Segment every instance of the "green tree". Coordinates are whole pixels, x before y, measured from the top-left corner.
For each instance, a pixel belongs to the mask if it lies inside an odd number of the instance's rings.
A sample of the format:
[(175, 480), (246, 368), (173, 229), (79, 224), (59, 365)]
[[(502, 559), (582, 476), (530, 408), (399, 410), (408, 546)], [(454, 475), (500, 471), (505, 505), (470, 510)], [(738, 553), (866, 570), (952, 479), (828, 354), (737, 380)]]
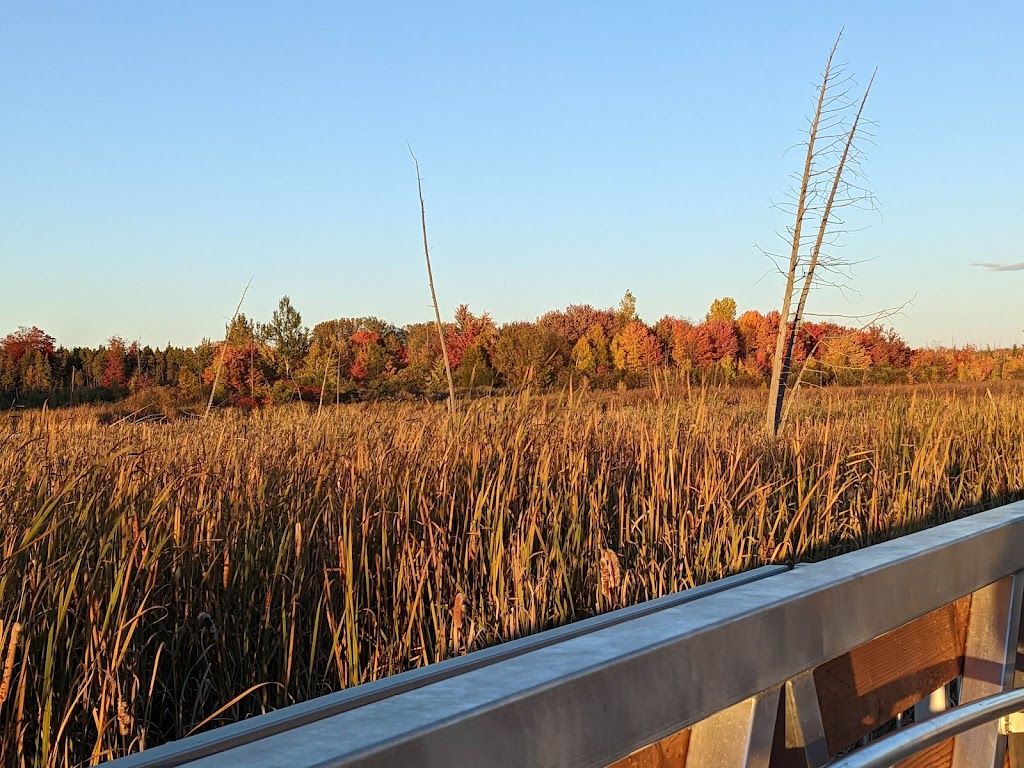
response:
[(496, 379), (496, 374), (491, 365), (483, 339), (478, 339), (462, 352), (460, 364), (456, 372), (456, 382), (461, 386), (469, 387), (478, 386), (492, 386)]
[(23, 377), (23, 386), (26, 391), (35, 392), (49, 392), (52, 387), (52, 373), (49, 361), (46, 356), (36, 349), (30, 349), (23, 359), (24, 372)]
[(270, 323), (261, 326), (261, 331), (285, 365), (285, 374), (290, 376), (292, 368), (304, 357), (310, 342), (310, 331), (303, 325), (301, 314), (292, 306), (289, 296), (285, 295), (280, 299), (278, 307), (274, 312)]
[(595, 324), (589, 328), (583, 337), (574, 345), (571, 360), (580, 372), (588, 375), (605, 373), (610, 368), (611, 360), (609, 346), (604, 328), (600, 325)]
[(621, 331), (624, 327), (630, 323), (638, 320), (638, 316), (636, 312), (636, 300), (631, 291), (627, 289), (619, 305), (616, 315), (615, 327), (617, 332)]

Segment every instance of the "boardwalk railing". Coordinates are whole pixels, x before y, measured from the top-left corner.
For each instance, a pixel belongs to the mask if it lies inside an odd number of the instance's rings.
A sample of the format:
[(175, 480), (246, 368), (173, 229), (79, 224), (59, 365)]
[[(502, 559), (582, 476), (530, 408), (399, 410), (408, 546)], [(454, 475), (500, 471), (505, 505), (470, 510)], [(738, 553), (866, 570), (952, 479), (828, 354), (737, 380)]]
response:
[[(1008, 742), (996, 714), (986, 720), (979, 712), (1005, 712), (1005, 698), (990, 706), (979, 701), (1024, 684), (1017, 662), (1024, 569), (1024, 501), (824, 561), (794, 568), (769, 567), (322, 698), (133, 755), (114, 763), (120, 768), (283, 766), (290, 768), (377, 766), (615, 766), (619, 768), (759, 766), (774, 768), (858, 765), (857, 752), (842, 754), (891, 719), (912, 708), (918, 721), (935, 716), (928, 748), (900, 766), (1002, 768)], [(968, 730), (949, 725), (955, 714), (935, 715), (947, 705), (945, 690), (953, 681)], [(862, 751), (867, 757), (890, 737), (911, 742), (931, 721), (874, 743)]]

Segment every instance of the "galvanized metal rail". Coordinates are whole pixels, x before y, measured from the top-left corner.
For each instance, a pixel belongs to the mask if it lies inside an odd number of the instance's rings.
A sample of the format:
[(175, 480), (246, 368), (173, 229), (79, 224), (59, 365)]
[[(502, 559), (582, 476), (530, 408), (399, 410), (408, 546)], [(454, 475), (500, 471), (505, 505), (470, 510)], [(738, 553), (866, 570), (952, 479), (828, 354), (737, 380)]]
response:
[(1024, 688), (1019, 688), (968, 703), (938, 715), (924, 722), (912, 725), (885, 737), (878, 741), (829, 763), (827, 768), (889, 768), (899, 761), (916, 755), (929, 747), (940, 744), (943, 740), (962, 734), (980, 725), (990, 724), (1010, 714), (1024, 709)]
[[(667, 743), (678, 753), (673, 762), (646, 761), (647, 765), (726, 766), (824, 765), (848, 745), (855, 731), (838, 726), (834, 702), (847, 698), (879, 715), (929, 694), (918, 688), (962, 675), (961, 705), (1009, 689), (1014, 683), (1024, 572), (1024, 501), (822, 562), (735, 578), (413, 672), (151, 750), (116, 762), (120, 768), (180, 766), (211, 768), (230, 765), (307, 767), (404, 766), (605, 766), (644, 748), (667, 754)], [(949, 760), (932, 765), (1001, 767), (1005, 742), (994, 723), (957, 735)], [(903, 669), (891, 650), (906, 638), (928, 637), (929, 627), (945, 627), (954, 637), (962, 615), (965, 639), (958, 651), (942, 651), (935, 664)], [(860, 667), (889, 664), (881, 677)], [(869, 728), (869, 718), (859, 715), (855, 727)]]
[(172, 768), (189, 764), (201, 757), (222, 753), (230, 749), (309, 724), (393, 696), (561, 642), (703, 598), (790, 570), (785, 566), (772, 564), (687, 590), (518, 639), (462, 656), (320, 697), (248, 720), (221, 727), (211, 731), (145, 751), (110, 763), (120, 768)]

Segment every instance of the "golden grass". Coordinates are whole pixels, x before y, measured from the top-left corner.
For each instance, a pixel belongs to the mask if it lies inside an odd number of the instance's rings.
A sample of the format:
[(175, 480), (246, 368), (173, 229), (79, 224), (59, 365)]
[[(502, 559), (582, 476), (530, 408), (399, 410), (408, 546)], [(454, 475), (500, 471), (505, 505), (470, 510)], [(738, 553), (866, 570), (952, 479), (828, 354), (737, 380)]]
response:
[(763, 437), (763, 393), (722, 390), (667, 395), (513, 397), (476, 400), (451, 419), (444, 405), (378, 404), (343, 406), (315, 417), (301, 409), (222, 414), (206, 422), (99, 425), (92, 409), (29, 414), (16, 434), (0, 439), (0, 525), (4, 529), (0, 587), (0, 636), (6, 701), (0, 702), (0, 762), (4, 765), (75, 765), (99, 761), (217, 725), (772, 562), (823, 557), (1018, 498), (1024, 488), (1024, 402), (1018, 390), (952, 389), (931, 392), (902, 389), (811, 393), (796, 407), (794, 424), (775, 442)]

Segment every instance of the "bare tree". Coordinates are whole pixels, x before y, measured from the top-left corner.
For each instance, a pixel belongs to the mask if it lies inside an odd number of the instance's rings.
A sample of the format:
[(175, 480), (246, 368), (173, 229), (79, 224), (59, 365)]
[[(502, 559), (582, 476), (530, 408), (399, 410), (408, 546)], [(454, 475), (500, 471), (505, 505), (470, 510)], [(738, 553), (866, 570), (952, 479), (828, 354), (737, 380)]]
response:
[[(850, 206), (873, 207), (873, 195), (861, 184), (863, 177), (860, 168), (861, 153), (857, 140), (863, 133), (861, 126), (862, 115), (875, 75), (873, 74), (859, 102), (851, 100), (852, 78), (834, 60), (842, 34), (840, 33), (829, 53), (817, 92), (814, 112), (809, 122), (804, 163), (791, 204), (795, 219), (788, 231), (789, 256), (773, 364), (766, 418), (769, 434), (776, 435), (782, 423), (783, 408), (792, 361), (795, 337), (803, 317), (811, 285), (827, 284), (816, 273), (829, 272), (842, 274), (853, 263), (830, 252), (844, 232), (845, 221), (838, 215), (841, 209)], [(799, 296), (794, 309), (793, 302), (799, 289)], [(813, 234), (805, 235), (805, 224)]]
[(449, 412), (454, 415), (455, 403), (455, 393), (453, 377), (446, 345), (440, 313), (433, 280), (430, 260), (425, 217), (425, 206), (422, 189), (422, 181), (418, 161), (410, 146), (408, 147), (416, 168), (418, 190), (421, 212), (421, 219), (423, 242), (427, 268), (428, 278), (442, 354), (444, 360), (449, 390)]

